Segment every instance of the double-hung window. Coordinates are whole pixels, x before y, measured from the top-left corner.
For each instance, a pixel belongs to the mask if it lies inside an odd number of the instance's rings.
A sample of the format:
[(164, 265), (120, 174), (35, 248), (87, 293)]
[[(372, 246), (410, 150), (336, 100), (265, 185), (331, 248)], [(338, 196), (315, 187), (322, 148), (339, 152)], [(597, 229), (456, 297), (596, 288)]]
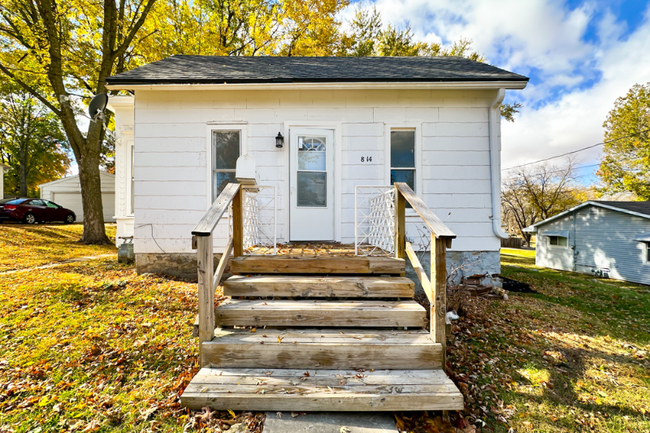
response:
[(236, 162), (241, 153), (242, 130), (212, 130), (212, 201), (213, 203), (228, 183), (236, 183)]
[(415, 139), (416, 131), (413, 129), (396, 129), (391, 131), (390, 142), (390, 181), (391, 185), (397, 182), (402, 182), (406, 183), (415, 191), (416, 186), (415, 183), (416, 174), (415, 155)]

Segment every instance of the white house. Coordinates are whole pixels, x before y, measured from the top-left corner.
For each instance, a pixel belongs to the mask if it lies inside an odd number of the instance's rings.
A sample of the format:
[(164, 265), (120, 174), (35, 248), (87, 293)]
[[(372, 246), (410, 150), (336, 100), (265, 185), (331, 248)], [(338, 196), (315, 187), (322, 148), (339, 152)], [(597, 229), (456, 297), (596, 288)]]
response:
[[(73, 175), (39, 185), (40, 193), (40, 198), (50, 200), (66, 208), (70, 209), (75, 213), (77, 222), (83, 222), (83, 210), (79, 175)], [(100, 171), (103, 212), (105, 222), (111, 222), (115, 221), (115, 175), (106, 172)]]
[[(172, 57), (108, 78), (109, 90), (129, 90), (134, 96), (111, 98), (109, 105), (116, 115), (116, 216), (119, 236), (134, 234), (137, 270), (196, 275), (191, 240), (192, 229), (227, 182), (235, 180), (235, 161), (245, 153), (255, 160), (260, 184), (276, 187), (277, 242), (314, 241), (355, 242), (355, 193), (360, 185), (389, 185), (396, 181), (406, 181), (458, 236), (447, 256), (452, 263), (471, 263), (464, 273), (499, 273), (499, 237), (508, 237), (500, 228), (500, 107), (507, 89), (524, 89), (529, 78), (482, 63), (455, 57), (314, 58), (278, 57), (212, 57), (183, 55)], [(222, 248), (227, 236), (223, 228), (216, 241)], [(413, 239), (418, 235), (417, 226), (408, 226)], [(284, 142), (277, 148), (276, 138)]]
[(560, 214), (537, 223), (525, 230), (537, 234), (536, 255), (536, 264), (541, 267), (585, 273), (627, 281), (650, 285), (650, 202), (612, 201), (589, 201)]

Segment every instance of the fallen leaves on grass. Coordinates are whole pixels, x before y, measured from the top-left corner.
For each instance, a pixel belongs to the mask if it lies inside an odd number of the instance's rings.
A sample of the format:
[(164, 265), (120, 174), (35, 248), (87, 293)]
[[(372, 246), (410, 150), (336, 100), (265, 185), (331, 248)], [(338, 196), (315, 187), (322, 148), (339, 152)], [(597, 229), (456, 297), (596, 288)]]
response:
[[(116, 253), (118, 249), (113, 245), (86, 245), (78, 242), (83, 233), (83, 225), (79, 224), (67, 225), (62, 224), (34, 225), (28, 225), (4, 223), (0, 225), (0, 272), (12, 270), (25, 269), (52, 263), (59, 263), (75, 258), (105, 254)], [(108, 237), (114, 240), (116, 227), (114, 224), (106, 224), (106, 232)]]
[[(448, 367), (451, 377), (464, 396), (466, 407), (461, 414), (452, 414), (452, 421), (460, 430), (459, 419), (465, 419), (479, 431), (549, 431), (650, 432), (650, 421), (646, 415), (650, 410), (649, 363), (645, 354), (649, 350), (650, 336), (636, 330), (650, 328), (650, 316), (638, 312), (650, 303), (650, 296), (642, 293), (636, 285), (611, 281), (601, 283), (586, 275), (559, 272), (535, 268), (530, 254), (523, 254), (514, 261), (517, 265), (501, 267), (505, 276), (530, 284), (540, 294), (512, 294), (509, 301), (492, 300), (476, 297), (464, 298), (462, 316), (452, 327), (452, 334), (448, 342)], [(616, 291), (617, 301), (611, 301), (611, 291)], [(516, 250), (510, 250), (507, 259), (516, 255)]]
[(197, 341), (190, 336), (197, 309), (196, 284), (149, 275), (137, 275), (131, 267), (117, 264), (115, 260), (102, 259), (90, 262), (70, 264), (55, 268), (3, 276), (0, 280), (0, 377), (0, 431), (78, 431), (83, 432), (106, 431), (213, 431), (226, 430), (237, 424), (240, 432), (260, 432), (260, 416), (236, 412), (234, 417), (229, 412), (194, 413), (180, 406), (180, 395), (199, 368)]

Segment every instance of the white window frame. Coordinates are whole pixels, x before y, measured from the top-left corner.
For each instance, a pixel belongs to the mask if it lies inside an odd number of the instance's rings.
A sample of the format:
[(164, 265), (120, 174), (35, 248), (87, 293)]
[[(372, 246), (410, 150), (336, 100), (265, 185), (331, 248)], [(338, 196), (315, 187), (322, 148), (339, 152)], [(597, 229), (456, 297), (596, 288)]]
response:
[[(546, 235), (546, 236), (548, 240), (548, 246), (551, 248), (564, 249), (568, 249), (569, 247), (569, 241), (568, 237), (553, 235)], [(566, 239), (566, 245), (552, 245), (551, 242), (551, 238), (554, 238), (552, 237), (558, 238), (562, 238)]]
[(212, 145), (212, 135), (214, 131), (227, 131), (240, 130), (240, 156), (246, 154), (248, 149), (248, 126), (246, 122), (236, 123), (231, 122), (225, 123), (212, 122), (207, 125), (206, 132), (207, 130), (206, 137), (207, 144), (206, 149), (207, 189), (206, 200), (208, 209), (212, 204), (212, 197), (213, 193), (212, 188), (212, 179), (213, 171), (212, 162), (213, 158)]
[(644, 264), (649, 265), (650, 265), (650, 242), (643, 242), (645, 246), (644, 255)]
[[(385, 184), (390, 185), (392, 163), (391, 158), (391, 131), (415, 131), (414, 155), (415, 163), (415, 186), (414, 191), (421, 199), (424, 191), (422, 173), (422, 130), (420, 122), (416, 124), (402, 123), (397, 124), (385, 124), (385, 153), (384, 157), (385, 163)], [(409, 216), (417, 215), (414, 209), (407, 208), (405, 214)]]

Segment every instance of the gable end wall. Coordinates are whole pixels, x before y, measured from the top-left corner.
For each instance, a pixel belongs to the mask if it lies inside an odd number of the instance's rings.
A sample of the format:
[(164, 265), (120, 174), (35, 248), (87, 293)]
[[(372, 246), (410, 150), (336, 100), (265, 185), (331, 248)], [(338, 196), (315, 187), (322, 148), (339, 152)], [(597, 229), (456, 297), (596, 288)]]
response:
[(644, 256), (646, 249), (645, 244), (632, 240), (641, 233), (650, 233), (650, 220), (611, 210), (593, 206), (589, 206), (575, 211), (575, 230), (572, 214), (538, 227), (536, 265), (563, 270), (574, 270), (572, 248), (550, 247), (543, 233), (547, 231), (569, 230), (569, 246), (575, 245), (575, 271), (593, 275), (597, 270), (608, 270), (610, 278), (650, 285), (650, 264), (645, 261)]

